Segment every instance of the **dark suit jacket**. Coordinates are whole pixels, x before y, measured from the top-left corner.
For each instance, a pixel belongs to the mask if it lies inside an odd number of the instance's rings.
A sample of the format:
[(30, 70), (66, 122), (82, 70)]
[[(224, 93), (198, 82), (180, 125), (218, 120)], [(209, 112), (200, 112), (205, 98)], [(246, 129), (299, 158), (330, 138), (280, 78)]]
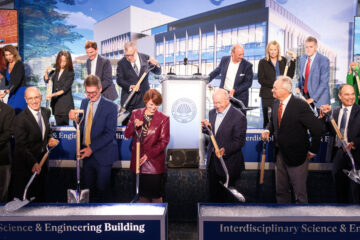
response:
[[(354, 142), (354, 148), (356, 149), (352, 149), (351, 152), (354, 158), (357, 168), (359, 168), (360, 166), (360, 106), (356, 104), (354, 104), (350, 113), (347, 129), (347, 134), (348, 142)], [(338, 123), (338, 119), (340, 110), (340, 106), (333, 111), (333, 116), (336, 123)], [(333, 128), (329, 126), (331, 130), (330, 132), (332, 137), (335, 138), (336, 133), (335, 132)], [(333, 141), (328, 141), (333, 143), (335, 142)], [(328, 125), (332, 125), (329, 122)], [(349, 164), (347, 165), (350, 165), (350, 161)]]
[[(240, 175), (241, 171), (245, 169), (244, 160), (241, 149), (244, 145), (246, 140), (246, 136), (247, 122), (246, 118), (242, 112), (231, 105), (227, 113), (220, 125), (215, 136), (218, 146), (225, 149), (225, 154), (222, 156), (228, 169), (229, 175), (235, 177)], [(212, 142), (210, 141), (207, 151), (207, 167), (209, 166), (211, 157), (215, 152)], [(215, 156), (216, 160), (214, 163), (217, 174), (221, 176), (225, 176), (223, 169), (219, 160)], [(215, 127), (216, 114), (216, 110), (212, 109), (209, 113), (209, 119), (211, 126)]]
[[(138, 53), (139, 58), (141, 67), (140, 66), (139, 76), (137, 76), (130, 62), (124, 57), (118, 62), (117, 69), (117, 84), (122, 87), (121, 96), (121, 105), (123, 105), (127, 98), (130, 93), (129, 89), (131, 85), (136, 85), (136, 84), (142, 75), (146, 70), (148, 63), (149, 56), (141, 53)], [(133, 97), (128, 105), (128, 108), (135, 109), (145, 107), (143, 101), (143, 97), (145, 93), (149, 88), (148, 75), (147, 75), (141, 84), (140, 89)], [(161, 67), (156, 67), (151, 71), (155, 74), (161, 74)]]
[[(141, 173), (150, 174), (159, 174), (165, 172), (165, 150), (169, 142), (170, 138), (170, 130), (169, 117), (158, 111), (156, 111), (151, 122), (148, 132), (146, 136), (141, 138), (141, 156), (145, 154), (148, 156), (148, 160), (142, 165), (140, 169)], [(143, 120), (145, 111), (145, 108), (139, 109), (133, 111), (130, 119), (128, 123), (124, 134), (127, 139), (133, 137), (131, 160), (131, 164), (130, 167), (131, 171), (136, 172), (136, 136), (134, 130), (134, 123), (135, 119)], [(137, 130), (140, 131), (140, 128)]]
[[(259, 61), (258, 68), (258, 81), (261, 85), (260, 92), (259, 96), (263, 98), (268, 98), (273, 99), (273, 96), (272, 91), (273, 85), (276, 79), (276, 72), (275, 68), (270, 59), (268, 61), (264, 58)], [(290, 61), (290, 65), (288, 69), (287, 75), (291, 78), (293, 78), (295, 70), (295, 61)], [(283, 75), (285, 70), (286, 64), (287, 61), (285, 57), (282, 57), (281, 61), (279, 61), (280, 76), (281, 75)]]
[(68, 115), (69, 111), (74, 108), (74, 102), (72, 94), (72, 86), (74, 79), (74, 72), (67, 69), (65, 69), (61, 75), (59, 80), (58, 78), (59, 72), (57, 69), (55, 72), (52, 76), (51, 78), (53, 83), (53, 87), (52, 92), (53, 93), (63, 90), (65, 93), (59, 96), (51, 98), (51, 106), (53, 113), (53, 115)]
[[(303, 100), (292, 95), (286, 107), (282, 117), (280, 128), (278, 128), (278, 110), (280, 101), (276, 99), (273, 104), (272, 110), (272, 115), (267, 127), (270, 133), (274, 133), (275, 142), (278, 142), (279, 151), (282, 153), (285, 163), (290, 166), (298, 166), (305, 162), (308, 151), (316, 154), (320, 146), (321, 132), (321, 122), (315, 117), (308, 104)], [(307, 129), (311, 132), (312, 142), (310, 145)]]
[(2, 102), (0, 102), (0, 165), (6, 165), (10, 164), (11, 157), (10, 154), (10, 136), (13, 135), (13, 121), (15, 116), (15, 112), (13, 108), (10, 106)]
[[(93, 120), (91, 131), (91, 142), (90, 146), (96, 159), (100, 165), (104, 166), (108, 165), (112, 165), (118, 158), (118, 147), (116, 139), (117, 115), (117, 105), (102, 96), (101, 98), (95, 114)], [(88, 98), (82, 100), (81, 107), (79, 108), (84, 109), (85, 113), (89, 102)], [(85, 118), (80, 127), (81, 131), (82, 136), (84, 133)], [(80, 138), (83, 139), (83, 137)]]
[[(116, 91), (115, 86), (112, 79), (112, 69), (110, 61), (108, 59), (104, 58), (98, 54), (97, 62), (96, 66), (95, 75), (99, 77), (101, 81), (102, 85), (102, 95), (110, 100), (114, 101), (118, 96), (118, 95)], [(87, 59), (87, 70), (88, 74), (91, 74), (91, 63), (90, 59)]]
[[(25, 70), (24, 65), (21, 61), (17, 61), (15, 64), (13, 69), (10, 74), (10, 79), (7, 79), (6, 76), (6, 72), (3, 72), (3, 76), (5, 76), (6, 80), (6, 84), (10, 90), (10, 94), (12, 95), (16, 93), (17, 89), (21, 87), (26, 85), (25, 76)], [(11, 78), (11, 82), (10, 80)]]
[[(24, 110), (15, 117), (14, 127), (15, 145), (15, 155), (14, 160), (12, 166), (12, 171), (26, 175), (32, 174), (31, 169), (35, 163), (39, 163), (43, 156), (46, 150), (46, 146), (51, 135), (51, 131), (49, 123), (50, 110), (45, 108), (41, 108), (42, 117), (44, 121), (45, 125), (45, 135), (43, 140), (38, 123), (27, 106)], [(47, 160), (43, 167), (43, 168), (47, 168)]]
[[(242, 101), (245, 105), (246, 106), (248, 106), (249, 88), (251, 87), (253, 79), (253, 75), (252, 64), (244, 59), (242, 59), (237, 72), (235, 80), (234, 85), (235, 92), (234, 97)], [(231, 60), (231, 56), (226, 56), (222, 57), (221, 61), (218, 67), (212, 71), (209, 75), (210, 77), (210, 81), (216, 77), (220, 74), (221, 74), (221, 79), (220, 88), (224, 87), (225, 80), (228, 67)], [(230, 90), (232, 89), (228, 89), (226, 90)]]

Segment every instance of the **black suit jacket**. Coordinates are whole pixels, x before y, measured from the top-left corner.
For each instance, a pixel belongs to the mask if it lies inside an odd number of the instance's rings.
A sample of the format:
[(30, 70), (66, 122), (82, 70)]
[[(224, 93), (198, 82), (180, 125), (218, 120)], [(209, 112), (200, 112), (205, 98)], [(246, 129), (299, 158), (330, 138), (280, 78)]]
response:
[[(244, 146), (246, 138), (247, 121), (246, 118), (242, 112), (231, 105), (225, 117), (221, 123), (216, 133), (215, 138), (219, 147), (225, 149), (225, 154), (222, 156), (228, 169), (229, 175), (235, 177), (239, 175), (244, 168), (245, 170), (244, 160), (241, 149)], [(216, 157), (216, 161), (214, 162), (216, 171), (218, 175), (225, 176), (225, 174), (220, 162)], [(211, 141), (210, 142), (207, 151), (207, 168), (210, 163), (211, 155), (214, 154), (214, 147)], [(209, 113), (209, 120), (213, 129), (215, 125), (216, 115), (216, 110), (212, 109)]]
[(10, 163), (11, 156), (10, 155), (10, 137), (13, 133), (12, 124), (13, 124), (13, 120), (15, 116), (15, 112), (13, 108), (7, 104), (0, 102), (0, 165), (6, 165)]
[[(360, 106), (356, 104), (354, 104), (350, 113), (347, 129), (347, 134), (348, 142), (354, 142), (354, 148), (356, 149), (352, 149), (351, 152), (353, 155), (357, 167), (360, 167)], [(339, 108), (336, 108), (333, 112), (333, 116), (336, 123), (338, 123), (338, 119), (340, 110), (340, 106)], [(336, 134), (333, 128), (331, 127), (331, 135), (333, 138)], [(330, 141), (333, 142), (335, 141)]]
[(59, 96), (51, 98), (51, 106), (53, 113), (53, 115), (68, 115), (69, 111), (74, 108), (74, 102), (72, 94), (72, 85), (74, 81), (74, 72), (67, 69), (65, 69), (61, 75), (59, 79), (58, 78), (59, 72), (57, 69), (51, 78), (53, 83), (53, 87), (52, 92), (53, 93), (63, 90), (65, 93)]
[[(280, 128), (278, 128), (278, 110), (280, 101), (276, 99), (273, 104), (273, 109), (271, 118), (266, 128), (272, 133), (274, 133), (275, 142), (278, 142), (279, 151), (282, 153), (285, 163), (290, 166), (298, 166), (304, 163), (307, 157), (307, 152), (309, 151), (316, 154), (320, 146), (321, 134), (321, 122), (315, 117), (308, 104), (304, 101), (292, 95), (286, 107), (282, 117)], [(311, 132), (312, 142), (310, 145), (307, 129)]]
[[(258, 68), (258, 81), (261, 85), (260, 92), (259, 96), (263, 98), (268, 98), (273, 99), (273, 96), (272, 91), (273, 85), (276, 79), (276, 72), (275, 68), (270, 59), (268, 61), (264, 58), (259, 61)], [(279, 65), (280, 75), (283, 75), (285, 70), (286, 64), (287, 61), (285, 57), (282, 57), (280, 62), (279, 60)], [(290, 61), (290, 65), (288, 69), (287, 75), (291, 78), (293, 78), (295, 70), (295, 61)]]
[[(26, 85), (25, 76), (25, 70), (24, 65), (21, 61), (17, 61), (15, 64), (13, 69), (10, 74), (10, 79), (7, 79), (6, 76), (6, 69), (3, 73), (6, 79), (6, 85), (7, 85), (11, 95), (13, 95), (16, 93), (17, 89), (21, 87)], [(11, 78), (11, 82), (10, 80)]]
[[(102, 85), (102, 96), (103, 96), (112, 101), (119, 97), (116, 91), (115, 86), (112, 79), (112, 69), (110, 61), (108, 59), (104, 58), (98, 54), (97, 58), (97, 62), (96, 66), (95, 75), (99, 77), (101, 81)], [(87, 70), (88, 74), (91, 74), (91, 60), (87, 58)]]
[[(242, 59), (235, 77), (234, 86), (233, 88), (235, 89), (234, 97), (240, 100), (248, 107), (249, 88), (251, 87), (253, 79), (253, 75), (252, 64), (245, 59)], [(221, 60), (220, 65), (209, 74), (210, 78), (210, 81), (216, 77), (221, 74), (220, 88), (223, 88), (224, 86), (226, 76), (228, 67), (231, 60), (231, 56), (224, 56)], [(230, 88), (226, 90), (231, 90)]]
[[(15, 155), (14, 160), (12, 166), (12, 171), (23, 174), (28, 175), (32, 174), (31, 170), (34, 164), (41, 161), (42, 157), (46, 150), (46, 147), (48, 140), (51, 136), (51, 131), (49, 123), (50, 110), (45, 108), (41, 108), (41, 112), (45, 125), (45, 131), (44, 140), (42, 137), (39, 126), (36, 120), (27, 106), (24, 110), (15, 117), (14, 127), (15, 145)], [(47, 164), (47, 160), (43, 167), (46, 168)]]
[[(141, 67), (140, 66), (139, 76), (137, 76), (130, 62), (124, 57), (118, 62), (117, 69), (117, 84), (122, 87), (121, 96), (121, 105), (123, 105), (127, 98), (130, 93), (129, 89), (131, 85), (136, 85), (136, 84), (142, 75), (146, 70), (148, 64), (149, 56), (141, 53), (138, 53), (139, 58)], [(145, 93), (149, 88), (148, 75), (147, 75), (141, 84), (140, 89), (133, 97), (128, 105), (128, 108), (135, 109), (141, 108), (145, 106), (143, 102), (143, 97)], [(161, 74), (161, 67), (156, 67), (151, 71), (155, 74)]]

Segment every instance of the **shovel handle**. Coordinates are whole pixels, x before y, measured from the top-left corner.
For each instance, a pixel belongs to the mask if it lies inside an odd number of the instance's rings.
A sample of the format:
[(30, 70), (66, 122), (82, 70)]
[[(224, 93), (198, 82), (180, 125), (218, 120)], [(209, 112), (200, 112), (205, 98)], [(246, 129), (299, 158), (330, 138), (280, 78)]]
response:
[(39, 164), (41, 169), (41, 167), (42, 167), (46, 160), (48, 156), (49, 152), (46, 152), (42, 158)]
[[(264, 180), (264, 170), (265, 166), (266, 152), (265, 153), (266, 149), (266, 147), (264, 151), (264, 148), (262, 154), (262, 159), (260, 167), (260, 178), (259, 183), (262, 184), (263, 184)], [(267, 143), (265, 141), (263, 144), (266, 146), (265, 144)]]
[(81, 157), (80, 152), (80, 130), (78, 127), (76, 130), (76, 160), (79, 161)]
[(140, 142), (137, 142), (136, 145), (136, 174), (139, 174), (140, 172)]

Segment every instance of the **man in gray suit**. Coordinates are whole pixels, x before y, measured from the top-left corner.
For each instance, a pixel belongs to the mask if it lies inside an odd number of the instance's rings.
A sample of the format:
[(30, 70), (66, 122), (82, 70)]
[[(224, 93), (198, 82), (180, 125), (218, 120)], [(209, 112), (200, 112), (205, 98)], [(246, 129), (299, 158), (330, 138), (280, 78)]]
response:
[(102, 90), (101, 94), (106, 98), (113, 101), (119, 97), (116, 91), (115, 86), (112, 80), (112, 69), (111, 64), (109, 60), (99, 55), (98, 52), (97, 43), (94, 41), (86, 41), (85, 45), (86, 53), (88, 57), (87, 62), (87, 71), (88, 75), (92, 74), (97, 76), (100, 78), (102, 86)]

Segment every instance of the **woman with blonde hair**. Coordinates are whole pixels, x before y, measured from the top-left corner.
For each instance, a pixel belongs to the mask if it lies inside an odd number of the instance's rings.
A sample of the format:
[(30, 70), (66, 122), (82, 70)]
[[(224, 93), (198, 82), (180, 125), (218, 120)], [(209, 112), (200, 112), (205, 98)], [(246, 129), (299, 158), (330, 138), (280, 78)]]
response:
[[(264, 123), (264, 129), (268, 122), (267, 111), (268, 107), (272, 106), (274, 100), (272, 92), (273, 85), (277, 77), (284, 74), (285, 69), (287, 61), (287, 59), (280, 55), (280, 44), (276, 41), (270, 41), (267, 45), (266, 50), (266, 54), (265, 58), (261, 59), (258, 65), (258, 80), (261, 86), (260, 91), (260, 96), (262, 100), (262, 104)], [(296, 54), (291, 51), (291, 59), (287, 74), (291, 79), (294, 75), (295, 69)]]

